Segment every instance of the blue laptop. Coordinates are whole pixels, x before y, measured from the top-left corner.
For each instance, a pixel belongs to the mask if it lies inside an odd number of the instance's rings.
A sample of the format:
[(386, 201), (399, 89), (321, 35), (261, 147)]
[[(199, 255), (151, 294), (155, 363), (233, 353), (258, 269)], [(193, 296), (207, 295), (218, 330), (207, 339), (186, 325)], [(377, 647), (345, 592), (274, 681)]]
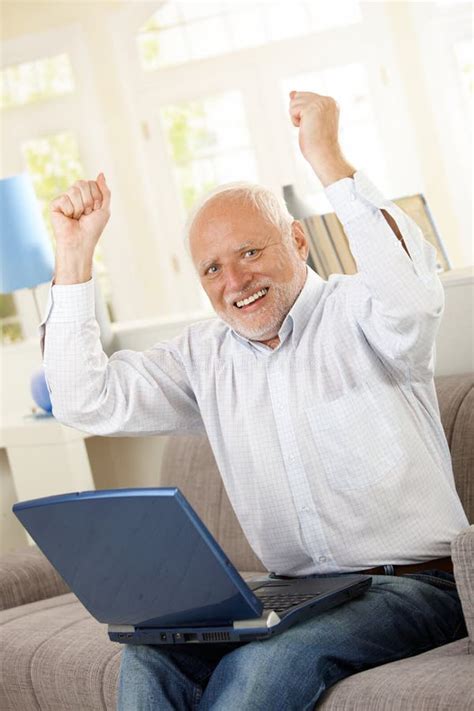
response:
[(353, 574), (336, 577), (310, 578), (244, 580), (178, 488), (135, 488), (72, 493), (16, 503), (12, 510), (28, 532), (80, 601), (99, 622), (107, 624), (110, 639), (117, 642), (137, 644), (237, 643), (266, 638), (283, 631), (292, 625), (329, 609), (363, 593), (371, 584), (370, 576)]

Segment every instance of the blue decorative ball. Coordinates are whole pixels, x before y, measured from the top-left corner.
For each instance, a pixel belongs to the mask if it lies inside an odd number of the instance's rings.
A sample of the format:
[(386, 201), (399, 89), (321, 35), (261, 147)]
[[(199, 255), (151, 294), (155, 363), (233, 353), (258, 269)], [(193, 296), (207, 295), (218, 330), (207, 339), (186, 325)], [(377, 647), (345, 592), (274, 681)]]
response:
[(52, 413), (52, 405), (48, 388), (46, 382), (43, 366), (39, 370), (35, 371), (31, 378), (30, 386), (33, 399), (38, 406), (48, 413)]

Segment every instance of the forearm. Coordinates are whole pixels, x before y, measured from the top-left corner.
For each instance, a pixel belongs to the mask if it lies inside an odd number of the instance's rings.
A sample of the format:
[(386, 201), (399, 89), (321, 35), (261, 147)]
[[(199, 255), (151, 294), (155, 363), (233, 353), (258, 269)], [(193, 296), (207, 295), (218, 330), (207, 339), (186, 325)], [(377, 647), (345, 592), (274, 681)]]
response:
[(56, 252), (54, 278), (53, 276), (54, 284), (59, 285), (69, 285), (83, 283), (88, 281), (92, 278), (93, 260), (93, 255), (88, 252), (81, 251), (75, 251), (70, 248), (65, 249), (58, 246)]
[(309, 156), (308, 161), (319, 180), (325, 188), (331, 184), (347, 177), (352, 178), (356, 171), (356, 168), (346, 160), (338, 146), (337, 147), (320, 150)]

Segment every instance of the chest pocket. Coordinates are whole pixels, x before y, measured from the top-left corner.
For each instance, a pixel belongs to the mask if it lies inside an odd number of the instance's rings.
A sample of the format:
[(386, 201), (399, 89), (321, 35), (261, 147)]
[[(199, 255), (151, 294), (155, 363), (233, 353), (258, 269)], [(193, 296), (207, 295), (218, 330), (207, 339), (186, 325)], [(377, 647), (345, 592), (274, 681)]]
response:
[(391, 398), (384, 397), (383, 389), (375, 388), (360, 390), (343, 396), (333, 401), (322, 401), (305, 411), (314, 439), (314, 447), (316, 463), (326, 476), (329, 485), (336, 490), (352, 490), (368, 487), (394, 473), (406, 463), (406, 454), (403, 448), (403, 439), (400, 418)]

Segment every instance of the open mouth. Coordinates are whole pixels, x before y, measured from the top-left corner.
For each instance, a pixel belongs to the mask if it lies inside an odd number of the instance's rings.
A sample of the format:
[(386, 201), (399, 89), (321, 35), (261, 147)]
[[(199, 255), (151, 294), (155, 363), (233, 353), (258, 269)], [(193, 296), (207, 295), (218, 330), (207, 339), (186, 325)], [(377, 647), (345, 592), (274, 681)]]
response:
[(264, 287), (247, 298), (236, 302), (234, 302), (234, 306), (240, 310), (246, 310), (250, 308), (254, 304), (260, 301), (265, 297), (269, 290), (269, 287)]

